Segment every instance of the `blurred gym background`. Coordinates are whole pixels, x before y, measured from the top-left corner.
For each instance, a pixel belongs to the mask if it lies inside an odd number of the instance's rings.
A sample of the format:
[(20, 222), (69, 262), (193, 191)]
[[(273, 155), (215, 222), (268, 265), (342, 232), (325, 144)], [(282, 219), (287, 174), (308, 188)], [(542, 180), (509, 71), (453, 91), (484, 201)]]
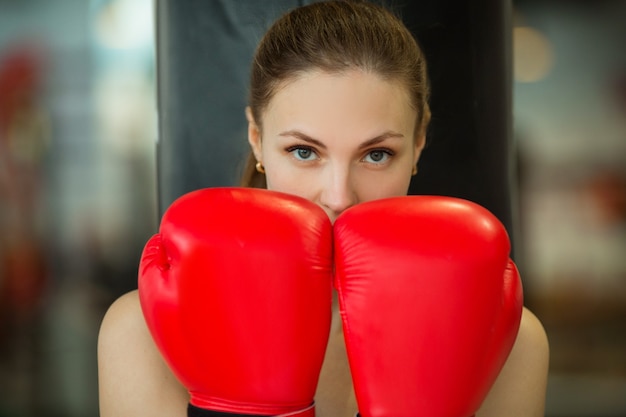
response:
[[(0, 0), (0, 417), (97, 417), (96, 341), (99, 324), (108, 305), (121, 294), (136, 287), (136, 269), (141, 249), (157, 223), (155, 147), (157, 132), (154, 16), (152, 0)], [(516, 213), (519, 223), (518, 256), (526, 288), (526, 303), (545, 324), (551, 344), (551, 365), (546, 416), (626, 416), (626, 24), (626, 3), (621, 0), (514, 0), (513, 60), (514, 64), (514, 130), (518, 167)]]

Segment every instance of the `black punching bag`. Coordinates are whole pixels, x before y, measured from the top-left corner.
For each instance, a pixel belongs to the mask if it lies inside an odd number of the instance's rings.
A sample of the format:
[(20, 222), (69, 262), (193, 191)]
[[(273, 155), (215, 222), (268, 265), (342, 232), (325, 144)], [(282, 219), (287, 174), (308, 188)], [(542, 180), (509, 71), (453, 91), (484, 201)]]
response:
[(259, 40), (273, 21), (286, 11), (304, 3), (296, 0), (257, 1), (253, 0), (156, 0), (156, 31), (157, 93), (159, 128), (157, 155), (159, 215), (180, 195), (199, 188), (237, 185), (249, 147), (247, 140), (247, 125), (244, 111), (247, 101), (248, 78), (253, 54)]
[[(432, 116), (427, 146), (419, 163), (419, 173), (411, 182), (410, 193), (454, 196), (471, 200), (488, 208), (503, 222), (512, 236), (513, 230), (511, 175), (512, 170), (511, 39), (512, 3), (508, 0), (426, 0), (420, 1), (378, 0), (398, 14), (417, 38), (427, 57), (432, 88), (431, 104)], [(279, 15), (290, 9), (314, 1), (274, 0), (261, 2), (254, 0), (184, 0), (157, 0), (156, 5), (159, 134), (157, 160), (158, 174), (159, 216), (179, 196), (196, 188), (236, 185), (248, 150), (244, 109), (246, 104), (248, 76), (253, 52), (262, 34)]]
[(459, 197), (479, 203), (491, 211), (502, 221), (513, 238), (513, 203), (516, 189), (513, 175), (515, 157), (512, 139), (512, 2), (505, 0), (433, 0), (424, 2), (399, 2), (397, 9), (421, 45), (427, 58), (431, 83), (431, 102), (432, 120), (429, 128), (427, 145), (418, 164), (419, 174), (412, 179), (409, 194), (432, 194)]

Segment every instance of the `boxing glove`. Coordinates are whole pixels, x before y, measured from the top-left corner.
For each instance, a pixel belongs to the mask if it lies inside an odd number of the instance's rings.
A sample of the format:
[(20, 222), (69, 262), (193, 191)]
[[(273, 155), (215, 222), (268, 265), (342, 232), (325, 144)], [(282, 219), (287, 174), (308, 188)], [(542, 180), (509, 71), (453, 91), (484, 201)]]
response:
[(369, 202), (352, 207), (340, 215), (334, 225), (335, 259), (335, 284), (337, 288), (346, 345), (360, 417), (469, 417), (478, 410), (510, 353), (518, 332), (522, 310), (522, 287), (515, 265), (509, 258), (510, 243), (505, 228), (489, 211), (471, 202), (447, 197), (407, 196)]
[(164, 214), (159, 231), (145, 246), (140, 263), (138, 283), (140, 301), (145, 320), (155, 342), (166, 362), (190, 395), (190, 411), (206, 410), (238, 414), (314, 416), (313, 400), (329, 334), (331, 315), (332, 283), (332, 227), (327, 216), (320, 207), (304, 199), (266, 190), (235, 188), (215, 188), (191, 192), (177, 199)]

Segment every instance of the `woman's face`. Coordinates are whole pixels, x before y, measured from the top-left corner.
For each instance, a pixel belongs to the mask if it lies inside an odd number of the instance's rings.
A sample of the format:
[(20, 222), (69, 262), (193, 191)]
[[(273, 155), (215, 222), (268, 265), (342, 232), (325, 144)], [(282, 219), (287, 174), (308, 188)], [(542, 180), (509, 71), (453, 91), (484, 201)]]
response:
[(333, 222), (345, 209), (362, 202), (406, 194), (413, 170), (424, 144), (424, 137), (415, 138), (417, 114), (406, 90), (400, 83), (385, 80), (373, 74), (355, 70), (340, 74), (331, 74), (317, 71), (309, 72), (279, 88), (261, 117), (262, 133), (248, 111), (249, 129), (249, 140), (256, 158), (265, 166), (268, 189), (300, 196), (321, 205)]

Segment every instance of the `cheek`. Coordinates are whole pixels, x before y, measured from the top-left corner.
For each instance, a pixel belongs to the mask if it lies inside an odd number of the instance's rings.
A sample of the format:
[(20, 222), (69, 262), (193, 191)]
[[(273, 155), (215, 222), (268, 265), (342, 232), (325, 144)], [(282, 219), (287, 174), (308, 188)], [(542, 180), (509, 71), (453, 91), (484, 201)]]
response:
[(407, 195), (411, 176), (406, 174), (406, 169), (398, 169), (393, 172), (377, 173), (372, 173), (375, 175), (364, 175), (360, 177), (359, 181), (355, 182), (355, 190), (357, 194), (359, 202), (363, 202), (392, 197), (403, 196)]
[(314, 202), (316, 196), (315, 192), (317, 185), (310, 178), (287, 167), (272, 165), (272, 169), (266, 168), (267, 189), (298, 196)]

